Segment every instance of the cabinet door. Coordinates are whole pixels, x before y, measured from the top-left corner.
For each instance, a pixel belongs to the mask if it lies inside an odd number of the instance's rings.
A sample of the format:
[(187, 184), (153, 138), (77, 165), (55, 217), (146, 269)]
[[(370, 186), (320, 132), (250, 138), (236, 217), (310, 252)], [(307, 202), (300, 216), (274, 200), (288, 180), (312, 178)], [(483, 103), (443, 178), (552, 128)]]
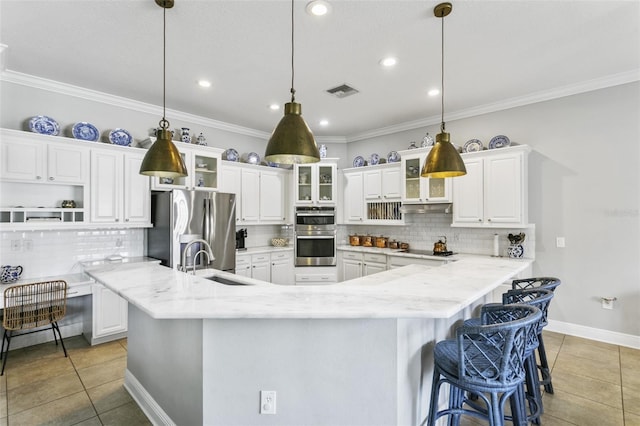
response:
[(271, 280), (271, 267), (270, 262), (267, 261), (263, 262), (252, 262), (252, 278), (268, 282), (272, 281)]
[(285, 217), (285, 176), (279, 173), (270, 171), (262, 171), (260, 174), (260, 203), (259, 212), (260, 220), (264, 221), (284, 223)]
[(364, 198), (368, 200), (380, 200), (382, 197), (382, 191), (381, 170), (363, 171), (363, 176)]
[(20, 180), (43, 181), (46, 179), (44, 167), (45, 167), (46, 145), (41, 142), (20, 141), (19, 143), (7, 142), (2, 142), (2, 153), (0, 167), (0, 177), (4, 179), (15, 179)]
[(316, 164), (317, 175), (316, 179), (317, 185), (316, 196), (315, 200), (320, 204), (335, 204), (336, 200), (336, 180), (337, 166), (334, 164)]
[(365, 276), (373, 274), (387, 270), (386, 269), (386, 264), (377, 263), (365, 262), (363, 265), (362, 271), (362, 275)]
[(483, 222), (483, 161), (479, 158), (473, 159), (465, 159), (465, 165), (467, 170), (467, 174), (453, 179), (453, 222), (457, 223), (478, 224)]
[(139, 174), (140, 167), (143, 159), (143, 155), (126, 153), (124, 156), (124, 186), (123, 190), (124, 220), (127, 223), (142, 223), (146, 224), (150, 223), (150, 177)]
[(100, 284), (95, 284), (93, 288), (92, 301), (93, 299), (93, 339), (108, 335), (127, 331), (128, 306), (127, 301)]
[(92, 222), (111, 223), (115, 223), (120, 222), (122, 209), (123, 171), (123, 155), (118, 152), (92, 150), (91, 155), (91, 191), (90, 195), (91, 201), (91, 210), (90, 214)]
[(505, 223), (521, 223), (523, 219), (523, 195), (522, 184), (523, 156), (520, 152), (515, 154), (499, 155), (484, 158), (484, 206), (485, 220), (488, 224)]
[(243, 256), (238, 255), (236, 258), (236, 269), (235, 274), (241, 276), (251, 278), (251, 261), (250, 256), (245, 255)]
[(241, 169), (235, 167), (223, 165), (220, 169), (220, 178), (221, 182), (220, 189), (223, 192), (236, 194), (236, 223), (241, 223), (242, 203), (242, 187), (241, 180), (242, 178)]
[(271, 282), (276, 284), (289, 285), (294, 285), (295, 283), (293, 257), (289, 256), (284, 259), (272, 260), (271, 269)]
[(356, 172), (352, 173), (344, 173), (345, 182), (344, 203), (344, 217), (346, 222), (362, 222), (364, 215), (363, 180), (363, 172)]
[(295, 183), (295, 200), (296, 204), (311, 204), (314, 202), (316, 195), (314, 188), (317, 173), (313, 173), (316, 171), (313, 165), (294, 165)]
[(89, 150), (84, 148), (61, 146), (51, 144), (48, 145), (47, 162), (47, 179), (52, 182), (61, 183), (82, 184), (87, 183), (89, 175), (88, 171), (89, 165)]
[(362, 262), (355, 260), (343, 259), (342, 271), (343, 275), (342, 277), (342, 281), (358, 278), (362, 277)]
[(406, 158), (402, 158), (402, 176), (403, 180), (402, 197), (403, 201), (410, 203), (417, 203), (422, 202), (421, 185), (421, 179), (420, 175), (421, 169), (421, 159), (418, 155)]
[(401, 169), (399, 166), (394, 168), (384, 169), (381, 172), (381, 176), (382, 198), (388, 200), (400, 199), (402, 195), (401, 184)]
[(242, 198), (240, 216), (242, 222), (257, 222), (260, 217), (260, 172), (256, 169), (242, 169), (241, 174), (241, 200)]

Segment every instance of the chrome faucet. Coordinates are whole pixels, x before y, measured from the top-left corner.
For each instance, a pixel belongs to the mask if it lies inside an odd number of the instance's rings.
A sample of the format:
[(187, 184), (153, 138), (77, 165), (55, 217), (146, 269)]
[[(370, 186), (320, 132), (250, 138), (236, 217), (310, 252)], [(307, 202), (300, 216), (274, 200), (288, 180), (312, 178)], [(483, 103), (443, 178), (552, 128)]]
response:
[(195, 255), (193, 261), (193, 273), (195, 276), (195, 271), (197, 260), (198, 255), (202, 253), (207, 256), (208, 263), (215, 259), (211, 248), (207, 241), (200, 239), (194, 239), (186, 244), (182, 254), (181, 265), (180, 270), (183, 272), (187, 272), (186, 261), (186, 255), (192, 244), (199, 243), (203, 245), (204, 249), (199, 250)]

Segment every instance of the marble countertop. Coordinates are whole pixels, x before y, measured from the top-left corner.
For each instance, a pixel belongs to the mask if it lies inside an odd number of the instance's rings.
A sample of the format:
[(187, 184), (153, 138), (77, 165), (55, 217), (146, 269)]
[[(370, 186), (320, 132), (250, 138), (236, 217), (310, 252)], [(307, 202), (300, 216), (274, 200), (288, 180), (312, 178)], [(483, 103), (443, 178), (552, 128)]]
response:
[[(411, 265), (340, 283), (311, 286), (286, 286), (273, 284), (216, 270), (199, 271), (198, 275), (189, 275), (160, 265), (147, 263), (129, 264), (108, 264), (86, 270), (88, 274), (152, 317), (159, 319), (230, 318), (448, 318), (527, 268), (532, 261), (472, 255), (458, 255), (458, 260), (441, 266)], [(231, 279), (247, 285), (224, 285), (202, 277), (208, 275)]]
[(267, 253), (282, 251), (293, 251), (295, 247), (291, 246), (278, 247), (272, 246), (264, 246), (247, 248), (246, 250), (236, 250), (236, 257), (239, 256), (256, 254)]
[(368, 253), (382, 254), (390, 256), (394, 256), (412, 258), (416, 258), (446, 261), (454, 261), (459, 259), (459, 255), (455, 254), (450, 256), (436, 256), (427, 254), (409, 253), (399, 249), (382, 248), (358, 246), (344, 245), (337, 246), (337, 250), (342, 251), (346, 251)]

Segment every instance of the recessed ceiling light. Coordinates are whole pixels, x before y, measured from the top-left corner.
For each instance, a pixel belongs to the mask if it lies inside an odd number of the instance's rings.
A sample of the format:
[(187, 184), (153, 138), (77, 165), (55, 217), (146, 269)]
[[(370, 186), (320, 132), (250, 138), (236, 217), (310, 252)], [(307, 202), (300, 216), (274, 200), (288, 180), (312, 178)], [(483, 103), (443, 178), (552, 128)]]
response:
[(274, 110), (278, 110), (280, 108), (279, 104), (274, 104), (276, 103), (269, 105), (269, 109)]
[(327, 126), (329, 125), (329, 121), (325, 119), (321, 119), (323, 120), (320, 120), (319, 125), (325, 127), (323, 126)]
[(211, 82), (207, 80), (198, 80), (198, 84), (200, 87), (207, 88), (211, 87)]
[(440, 94), (440, 90), (438, 89), (432, 89), (428, 91), (428, 95), (432, 97)]
[(316, 16), (323, 16), (330, 12), (332, 6), (327, 2), (323, 0), (315, 0), (308, 3), (306, 7), (306, 11), (310, 14)]
[(393, 57), (386, 57), (388, 58), (384, 58), (379, 61), (380, 64), (385, 67), (392, 67), (396, 65), (397, 63), (397, 58)]

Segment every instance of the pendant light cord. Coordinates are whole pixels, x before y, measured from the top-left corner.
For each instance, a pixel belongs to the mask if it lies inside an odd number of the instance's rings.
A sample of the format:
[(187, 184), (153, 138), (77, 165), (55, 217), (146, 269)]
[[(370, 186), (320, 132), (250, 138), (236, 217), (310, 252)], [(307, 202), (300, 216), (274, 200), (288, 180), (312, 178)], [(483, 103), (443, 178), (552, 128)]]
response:
[(441, 100), (441, 133), (445, 133), (444, 110), (444, 95), (445, 91), (444, 82), (444, 22), (445, 18), (443, 15), (441, 18), (442, 22), (441, 23), (441, 95), (442, 93)]
[(290, 89), (291, 95), (291, 102), (293, 103), (295, 100), (294, 77), (295, 73), (294, 68), (294, 0), (292, 0), (291, 3), (291, 91)]
[(163, 7), (163, 112), (162, 119), (159, 124), (162, 129), (166, 129), (169, 127), (169, 123), (166, 119), (166, 7)]

